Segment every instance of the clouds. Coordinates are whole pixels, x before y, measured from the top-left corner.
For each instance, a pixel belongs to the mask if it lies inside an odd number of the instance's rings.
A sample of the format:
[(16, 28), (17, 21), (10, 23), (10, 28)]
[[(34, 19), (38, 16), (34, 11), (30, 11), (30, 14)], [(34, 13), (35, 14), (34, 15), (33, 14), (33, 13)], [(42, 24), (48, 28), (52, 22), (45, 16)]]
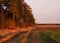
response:
[(32, 8), (35, 18), (36, 18), (36, 22), (41, 23), (60, 23), (60, 0), (26, 0), (27, 4), (28, 2), (29, 4)]

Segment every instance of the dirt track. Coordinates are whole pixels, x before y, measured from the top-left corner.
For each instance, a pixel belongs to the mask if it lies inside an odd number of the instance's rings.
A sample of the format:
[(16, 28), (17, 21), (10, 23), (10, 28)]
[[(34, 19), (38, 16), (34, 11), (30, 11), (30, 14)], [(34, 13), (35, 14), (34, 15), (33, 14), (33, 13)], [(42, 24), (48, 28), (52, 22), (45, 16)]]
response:
[[(60, 25), (37, 25), (35, 27), (21, 28), (21, 29), (14, 29), (12, 30), (12, 29), (11, 30), (10, 29), (8, 30), (8, 29), (0, 30), (0, 43), (2, 42), (7, 43), (9, 42), (10, 43), (10, 41), (12, 41), (13, 40), (13, 43), (15, 41), (15, 38), (16, 40), (19, 40), (19, 37), (21, 41), (20, 41), (21, 43), (26, 43), (27, 42), (27, 37), (29, 37), (29, 34), (33, 35), (32, 37), (34, 37), (36, 34), (38, 34), (38, 31), (40, 31), (40, 29), (43, 29), (43, 30), (46, 29), (47, 30), (47, 29), (52, 29), (53, 31), (54, 29), (60, 29)], [(34, 36), (33, 33), (35, 34)], [(39, 28), (39, 29), (36, 29)], [(31, 32), (33, 32), (31, 33)], [(16, 37), (18, 37), (16, 38)], [(34, 29), (35, 29), (35, 30)], [(34, 30), (34, 31), (33, 30)], [(35, 32), (35, 33), (34, 32)], [(16, 35), (17, 35), (17, 36)], [(2, 36), (2, 37), (1, 37)], [(38, 37), (38, 36), (37, 36)], [(33, 39), (34, 40), (34, 39)], [(33, 42), (32, 43), (33, 43)]]

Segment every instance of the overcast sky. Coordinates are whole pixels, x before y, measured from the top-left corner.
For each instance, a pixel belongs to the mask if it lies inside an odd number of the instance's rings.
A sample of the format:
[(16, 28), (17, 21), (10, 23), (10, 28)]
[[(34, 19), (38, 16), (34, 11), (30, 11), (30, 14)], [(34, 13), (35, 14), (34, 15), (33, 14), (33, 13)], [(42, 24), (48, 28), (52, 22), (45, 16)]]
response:
[(25, 0), (31, 7), (33, 11), (34, 16), (36, 20), (36, 23), (60, 23), (60, 0)]

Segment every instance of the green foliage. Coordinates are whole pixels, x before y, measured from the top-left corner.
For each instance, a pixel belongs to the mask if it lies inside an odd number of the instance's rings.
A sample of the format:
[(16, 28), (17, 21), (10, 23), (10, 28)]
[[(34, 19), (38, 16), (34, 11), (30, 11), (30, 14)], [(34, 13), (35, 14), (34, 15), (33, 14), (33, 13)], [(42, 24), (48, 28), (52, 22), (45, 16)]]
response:
[(60, 33), (57, 29), (57, 31), (48, 30), (45, 30), (41, 31), (39, 36), (42, 41), (42, 43), (60, 43)]

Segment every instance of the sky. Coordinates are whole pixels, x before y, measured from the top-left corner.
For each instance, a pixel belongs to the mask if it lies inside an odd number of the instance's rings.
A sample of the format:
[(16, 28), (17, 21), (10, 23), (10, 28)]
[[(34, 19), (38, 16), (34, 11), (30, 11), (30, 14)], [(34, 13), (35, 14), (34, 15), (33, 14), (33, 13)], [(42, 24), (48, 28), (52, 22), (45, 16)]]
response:
[(29, 3), (27, 4), (31, 6), (35, 20), (36, 23), (60, 23), (60, 0), (25, 0), (25, 2)]

